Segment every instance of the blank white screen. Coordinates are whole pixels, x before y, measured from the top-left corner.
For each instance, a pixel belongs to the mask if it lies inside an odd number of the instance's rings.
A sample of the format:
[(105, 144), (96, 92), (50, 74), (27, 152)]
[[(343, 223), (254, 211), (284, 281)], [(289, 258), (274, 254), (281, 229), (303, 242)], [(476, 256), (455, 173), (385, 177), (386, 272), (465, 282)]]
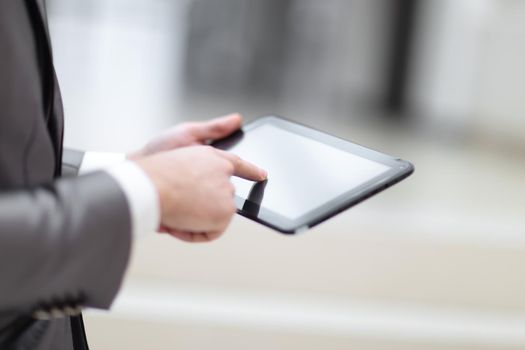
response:
[[(388, 166), (363, 158), (316, 141), (270, 125), (266, 124), (250, 130), (238, 144), (228, 150), (268, 171), (268, 180), (261, 206), (288, 218), (293, 220), (303, 215), (348, 191), (389, 170)], [(254, 183), (234, 176), (232, 180), (236, 188), (236, 194), (246, 200)]]

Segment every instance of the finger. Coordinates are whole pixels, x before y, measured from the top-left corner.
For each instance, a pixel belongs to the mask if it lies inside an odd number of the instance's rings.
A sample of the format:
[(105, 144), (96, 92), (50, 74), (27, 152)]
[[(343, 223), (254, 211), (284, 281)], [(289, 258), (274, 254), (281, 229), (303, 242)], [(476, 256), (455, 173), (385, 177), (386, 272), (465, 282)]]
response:
[(205, 233), (207, 232), (197, 233), (185, 231), (172, 230), (168, 230), (167, 233), (174, 237), (186, 242), (195, 243), (209, 242), (216, 239), (221, 235), (218, 233)]
[(167, 227), (161, 224), (161, 226), (160, 224), (157, 230), (158, 233), (169, 233), (170, 231), (171, 230)]
[(214, 140), (222, 138), (227, 136), (231, 134), (240, 128), (242, 124), (242, 117), (239, 113), (234, 113), (221, 117), (210, 120), (205, 122), (197, 123), (193, 124), (191, 128), (191, 132), (195, 137), (198, 141), (203, 142), (207, 140)]
[(253, 164), (244, 160), (238, 156), (231, 153), (226, 152), (222, 150), (217, 150), (218, 154), (225, 159), (227, 159), (232, 164), (234, 168), (233, 175), (249, 180), (256, 181), (264, 181), (267, 177), (267, 172)]

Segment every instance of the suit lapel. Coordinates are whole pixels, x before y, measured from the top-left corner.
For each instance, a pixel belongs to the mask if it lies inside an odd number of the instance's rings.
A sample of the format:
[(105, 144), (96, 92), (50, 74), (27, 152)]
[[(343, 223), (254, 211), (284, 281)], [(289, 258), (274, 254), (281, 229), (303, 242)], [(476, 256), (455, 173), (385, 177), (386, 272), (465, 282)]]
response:
[(63, 129), (63, 114), (61, 97), (53, 65), (53, 61), (47, 23), (47, 18), (45, 0), (25, 0), (34, 26), (35, 35), (37, 42), (38, 52), (43, 83), (43, 95), (45, 103), (45, 118), (55, 151), (55, 157), (56, 161), (55, 168), (55, 176), (59, 176), (61, 172)]
[(44, 28), (43, 28), (46, 34), (47, 39), (49, 40), (48, 26), (47, 19), (47, 15), (46, 4), (45, 0), (30, 0), (35, 2)]
[(43, 0), (33, 0), (35, 1), (40, 12), (41, 17), (44, 18), (45, 16), (45, 4)]

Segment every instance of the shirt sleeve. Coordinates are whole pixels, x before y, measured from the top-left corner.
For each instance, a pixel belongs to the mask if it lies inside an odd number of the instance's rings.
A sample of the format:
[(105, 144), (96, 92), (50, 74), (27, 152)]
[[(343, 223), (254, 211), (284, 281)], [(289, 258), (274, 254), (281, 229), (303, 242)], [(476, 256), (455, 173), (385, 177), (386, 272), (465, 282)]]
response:
[(139, 238), (147, 235), (157, 230), (160, 223), (160, 211), (158, 194), (152, 182), (143, 170), (133, 162), (125, 160), (125, 155), (121, 153), (97, 152), (86, 152), (81, 163), (79, 172), (82, 174), (98, 170), (104, 170), (113, 178), (117, 181), (124, 193), (128, 203), (130, 211), (132, 224), (132, 234), (134, 238)]

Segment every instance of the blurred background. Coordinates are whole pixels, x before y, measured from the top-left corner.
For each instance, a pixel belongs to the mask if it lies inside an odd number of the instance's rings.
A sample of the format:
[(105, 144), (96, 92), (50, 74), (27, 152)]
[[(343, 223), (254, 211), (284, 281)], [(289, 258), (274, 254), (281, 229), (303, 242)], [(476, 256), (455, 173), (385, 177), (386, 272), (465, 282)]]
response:
[(525, 1), (517, 0), (47, 0), (56, 66), (63, 93), (66, 115), (66, 145), (77, 148), (104, 151), (130, 151), (166, 127), (187, 120), (200, 120), (235, 111), (242, 112), (247, 120), (272, 112), (408, 160), (416, 164), (416, 173), (406, 181), (299, 236), (284, 236), (237, 216), (225, 236), (213, 244), (192, 245), (153, 235), (137, 243), (124, 287), (111, 312), (87, 311), (84, 317), (92, 349), (390, 349), (525, 349)]

